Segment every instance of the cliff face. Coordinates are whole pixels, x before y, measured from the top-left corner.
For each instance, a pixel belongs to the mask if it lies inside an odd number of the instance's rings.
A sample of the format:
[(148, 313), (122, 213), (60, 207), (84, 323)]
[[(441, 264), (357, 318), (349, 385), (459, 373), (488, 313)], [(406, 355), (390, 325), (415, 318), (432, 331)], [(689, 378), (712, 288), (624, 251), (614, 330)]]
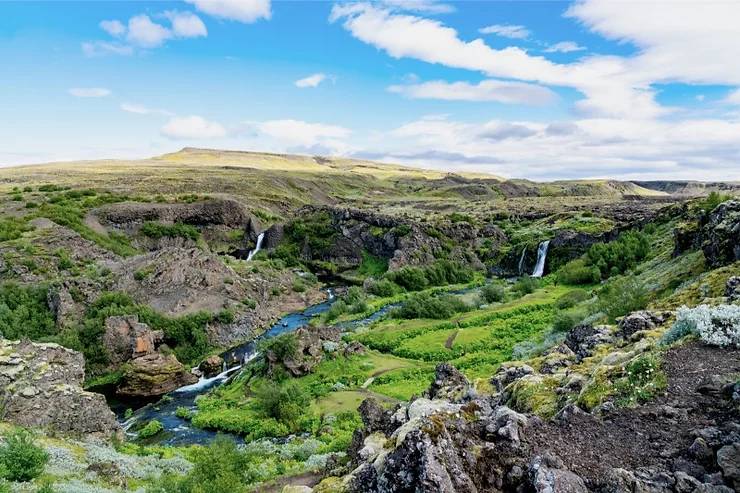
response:
[(54, 344), (39, 344), (26, 341), (8, 341), (0, 338), (0, 419), (20, 426), (37, 427), (53, 427), (60, 432), (70, 432), (108, 437), (120, 431), (115, 415), (109, 409), (102, 395), (84, 391), (82, 387), (84, 376), (84, 360), (82, 354)]

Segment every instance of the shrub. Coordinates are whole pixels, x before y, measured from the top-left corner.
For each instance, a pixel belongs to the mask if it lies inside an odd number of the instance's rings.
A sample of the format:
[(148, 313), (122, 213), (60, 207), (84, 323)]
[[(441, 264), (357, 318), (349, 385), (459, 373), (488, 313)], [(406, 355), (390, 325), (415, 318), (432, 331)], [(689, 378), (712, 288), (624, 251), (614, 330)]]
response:
[(57, 330), (54, 315), (49, 308), (47, 302), (48, 286), (42, 284), (22, 286), (14, 283), (0, 284), (0, 334), (9, 339), (18, 339), (25, 337), (36, 340), (56, 334)]
[(639, 231), (629, 231), (621, 234), (618, 240), (608, 243), (602, 243), (593, 245), (587, 253), (587, 257), (588, 265), (596, 266), (599, 270), (602, 278), (603, 279), (623, 273), (630, 269), (634, 268), (638, 262), (644, 259), (650, 251), (650, 242), (647, 235)]
[(505, 296), (504, 287), (490, 284), (485, 286), (481, 290), (481, 296), (483, 300), (487, 303), (491, 303), (500, 302), (504, 300)]
[(667, 385), (665, 373), (661, 371), (660, 367), (662, 362), (654, 355), (648, 355), (637, 358), (626, 365), (623, 377), (615, 381), (614, 389), (621, 395), (614, 403), (618, 406), (634, 406), (651, 401), (657, 397), (660, 390), (664, 389)]
[(388, 259), (374, 256), (366, 251), (363, 250), (362, 255), (363, 259), (362, 263), (358, 269), (358, 274), (362, 276), (375, 277), (381, 277), (388, 269)]
[(577, 325), (581, 324), (586, 317), (586, 313), (582, 311), (560, 311), (555, 314), (555, 317), (553, 323), (553, 330), (556, 332), (568, 332)]
[(285, 332), (274, 337), (265, 339), (261, 339), (258, 343), (258, 349), (262, 352), (272, 352), (279, 361), (284, 361), (293, 357), (297, 354), (297, 348), (298, 348), (296, 336), (293, 332)]
[(293, 282), (292, 286), (292, 290), (297, 293), (302, 293), (306, 291), (306, 285), (302, 282), (303, 281), (297, 280)]
[(586, 259), (576, 259), (566, 264), (557, 271), (558, 282), (569, 285), (585, 285), (598, 283), (601, 279), (601, 272), (598, 267), (591, 265), (586, 265)]
[(232, 311), (227, 309), (223, 309), (217, 313), (215, 317), (216, 321), (224, 324), (228, 324), (233, 323), (235, 319), (235, 315)]
[(514, 285), (511, 289), (514, 292), (522, 296), (533, 293), (538, 289), (540, 285), (540, 281), (537, 279), (529, 276), (525, 276)]
[(598, 311), (602, 312), (611, 319), (623, 316), (631, 312), (644, 309), (647, 305), (647, 292), (646, 287), (633, 278), (625, 278), (613, 282), (606, 286), (599, 294)]
[(24, 232), (30, 231), (33, 229), (24, 219), (13, 216), (9, 216), (0, 219), (0, 242), (12, 240), (20, 238)]
[(160, 422), (156, 420), (152, 420), (140, 430), (136, 436), (140, 439), (144, 439), (149, 438), (159, 433), (164, 430), (164, 426)]
[(462, 222), (473, 223), (473, 219), (468, 215), (455, 212), (455, 213), (450, 214), (449, 217), (450, 221), (454, 223), (458, 222)]
[(257, 305), (257, 301), (249, 298), (245, 298), (242, 302), (244, 305), (251, 309), (255, 309)]
[(713, 307), (706, 305), (701, 305), (693, 309), (683, 306), (677, 310), (677, 318), (675, 324), (663, 337), (661, 343), (668, 344), (675, 342), (689, 335), (697, 335), (704, 343), (717, 346), (740, 345), (740, 306), (734, 305), (721, 305)]
[(175, 414), (178, 418), (186, 420), (190, 420), (192, 416), (190, 410), (186, 407), (178, 407), (176, 410)]
[(391, 297), (395, 296), (398, 292), (399, 288), (396, 284), (387, 279), (382, 279), (374, 282), (369, 286), (368, 291), (372, 294), (379, 297)]
[(419, 293), (413, 295), (398, 308), (391, 310), (390, 316), (394, 318), (413, 319), (419, 318), (442, 319), (448, 318), (457, 313), (469, 311), (471, 307), (461, 299), (455, 296), (447, 295), (434, 296), (427, 293)]
[(405, 266), (398, 270), (387, 274), (386, 273), (387, 278), (410, 291), (419, 291), (425, 289), (428, 285), (428, 281), (422, 269), (418, 267)]
[(0, 465), (4, 466), (4, 478), (11, 481), (26, 482), (33, 480), (43, 472), (45, 466), (49, 459), (49, 455), (39, 446), (35, 442), (31, 434), (23, 430), (17, 430), (3, 435), (4, 443), (0, 448)]
[(560, 310), (566, 310), (575, 306), (585, 301), (588, 297), (586, 292), (579, 290), (574, 290), (576, 291), (571, 291), (559, 297), (555, 302), (555, 307)]
[(721, 204), (731, 199), (733, 195), (721, 194), (715, 191), (711, 191), (707, 197), (702, 200), (698, 201), (695, 206), (696, 210), (702, 210), (708, 212), (712, 211)]
[(332, 223), (331, 218), (326, 210), (313, 215), (298, 218), (286, 225), (285, 230), (285, 237), (294, 245), (301, 245), (307, 237), (309, 246), (313, 251), (318, 252), (324, 251), (331, 246), (333, 240), (339, 233), (332, 228)]
[(267, 417), (273, 418), (288, 426), (295, 427), (300, 417), (304, 414), (311, 404), (311, 398), (305, 393), (297, 382), (293, 381), (283, 384), (282, 385), (272, 381), (267, 381), (259, 391), (256, 396), (257, 406)]
[(164, 237), (181, 237), (186, 239), (197, 240), (200, 236), (199, 230), (195, 227), (190, 225), (186, 225), (180, 222), (170, 225), (164, 225), (151, 221), (147, 221), (142, 226), (139, 232), (145, 236), (157, 239)]

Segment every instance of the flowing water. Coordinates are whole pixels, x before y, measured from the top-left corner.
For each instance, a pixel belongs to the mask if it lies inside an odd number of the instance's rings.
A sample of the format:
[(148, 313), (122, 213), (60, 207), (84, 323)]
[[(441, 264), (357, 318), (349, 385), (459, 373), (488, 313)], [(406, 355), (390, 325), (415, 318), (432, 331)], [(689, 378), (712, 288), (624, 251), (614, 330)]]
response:
[(527, 249), (526, 244), (522, 252), (518, 266), (518, 272), (520, 276), (522, 276), (524, 272), (524, 265), (526, 254)]
[(251, 250), (248, 255), (247, 260), (247, 261), (251, 261), (254, 255), (255, 255), (260, 251), (264, 237), (265, 233), (263, 233), (265, 232), (259, 233), (256, 243), (256, 245), (255, 249)]
[[(308, 324), (312, 318), (327, 311), (335, 299), (332, 289), (327, 289), (328, 301), (309, 307), (303, 311), (289, 314), (283, 317), (266, 332), (255, 340), (235, 347), (220, 354), (224, 361), (223, 372), (211, 378), (202, 377), (194, 384), (182, 387), (170, 393), (166, 402), (123, 400), (113, 394), (112, 389), (91, 389), (107, 394), (109, 405), (118, 416), (123, 428), (128, 433), (130, 438), (135, 438), (136, 434), (130, 431), (135, 423), (155, 419), (164, 426), (164, 431), (143, 442), (177, 446), (178, 445), (204, 444), (216, 437), (216, 432), (192, 427), (189, 421), (179, 418), (175, 414), (179, 407), (184, 407), (193, 412), (197, 409), (195, 402), (197, 396), (201, 395), (222, 384), (238, 373), (241, 368), (258, 356), (256, 345), (259, 340), (274, 337), (280, 334)], [(392, 309), (398, 307), (400, 303), (386, 305), (376, 312), (362, 319), (338, 323), (343, 330), (353, 330), (367, 325), (383, 316)], [(137, 409), (129, 420), (123, 419), (126, 408)], [(476, 287), (452, 292), (451, 294), (467, 294), (480, 288)], [(231, 435), (236, 440), (240, 439), (235, 435)]]
[(547, 253), (550, 242), (550, 240), (546, 240), (541, 243), (538, 248), (538, 254), (537, 261), (532, 277), (539, 278), (543, 276), (544, 272)]

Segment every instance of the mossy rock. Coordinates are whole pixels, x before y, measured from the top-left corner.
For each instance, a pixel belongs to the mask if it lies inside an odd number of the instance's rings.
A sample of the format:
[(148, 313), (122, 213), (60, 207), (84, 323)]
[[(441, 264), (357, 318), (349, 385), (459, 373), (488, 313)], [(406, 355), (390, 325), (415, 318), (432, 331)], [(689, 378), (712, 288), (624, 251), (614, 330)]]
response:
[(589, 381), (579, 395), (577, 402), (579, 406), (588, 411), (604, 403), (608, 397), (614, 394), (615, 390), (611, 377), (614, 372), (614, 368), (609, 366), (600, 366), (594, 372)]
[(342, 478), (334, 477), (329, 477), (324, 479), (317, 485), (313, 488), (313, 493), (344, 493), (349, 491), (343, 482)]
[(544, 418), (550, 418), (556, 414), (561, 407), (560, 396), (555, 392), (560, 384), (560, 379), (553, 377), (545, 377), (541, 375), (528, 375), (510, 385), (507, 389), (507, 392), (510, 396), (508, 405), (519, 412), (524, 413), (534, 414)]

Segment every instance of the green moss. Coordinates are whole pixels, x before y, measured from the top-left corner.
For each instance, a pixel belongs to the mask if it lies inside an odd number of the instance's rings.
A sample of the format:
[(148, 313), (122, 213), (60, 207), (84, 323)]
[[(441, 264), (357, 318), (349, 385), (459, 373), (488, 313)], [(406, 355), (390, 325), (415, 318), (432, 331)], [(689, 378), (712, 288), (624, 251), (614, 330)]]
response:
[(613, 368), (609, 367), (599, 367), (594, 372), (586, 386), (581, 392), (577, 402), (579, 406), (588, 411), (590, 411), (597, 406), (602, 404), (607, 398), (614, 394), (615, 391), (614, 386), (610, 378), (613, 373)]
[(520, 412), (534, 414), (542, 417), (548, 419), (555, 415), (561, 407), (560, 404), (560, 396), (557, 395), (556, 390), (558, 386), (558, 380), (553, 378), (535, 379), (531, 379), (524, 378), (513, 384), (511, 388), (507, 389), (511, 394), (510, 406)]

